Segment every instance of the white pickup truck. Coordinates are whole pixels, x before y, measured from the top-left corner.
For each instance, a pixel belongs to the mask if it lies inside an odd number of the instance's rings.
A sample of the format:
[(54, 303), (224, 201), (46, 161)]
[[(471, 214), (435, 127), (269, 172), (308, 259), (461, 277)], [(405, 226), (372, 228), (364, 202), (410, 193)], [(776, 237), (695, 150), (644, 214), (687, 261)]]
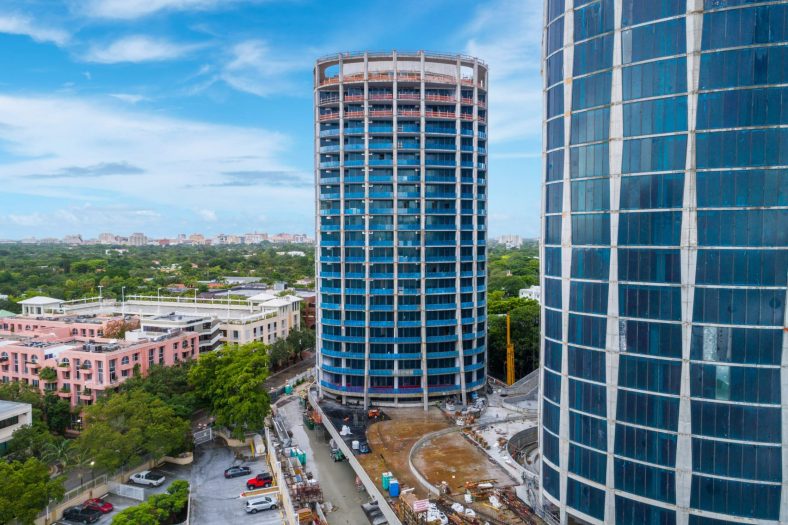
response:
[(137, 484), (157, 487), (163, 484), (166, 479), (164, 475), (156, 473), (149, 471), (141, 471), (131, 476), (130, 481)]

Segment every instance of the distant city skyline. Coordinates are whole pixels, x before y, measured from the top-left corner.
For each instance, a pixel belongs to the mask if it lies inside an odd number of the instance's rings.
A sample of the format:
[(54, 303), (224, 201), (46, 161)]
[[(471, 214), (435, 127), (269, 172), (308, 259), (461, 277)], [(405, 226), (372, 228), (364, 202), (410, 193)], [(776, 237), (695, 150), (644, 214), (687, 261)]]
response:
[[(180, 231), (202, 231), (210, 236), (226, 231), (313, 231), (312, 120), (312, 67), (317, 56), (360, 49), (456, 51), (479, 57), (490, 65), (490, 152), (489, 235), (512, 233), (535, 238), (538, 231), (541, 130), (541, 86), (539, 72), (541, 4), (514, 0), (402, 2), (397, 6), (402, 16), (389, 17), (389, 3), (339, 4), (306, 0), (274, 4), (257, 0), (122, 2), (111, 0), (40, 2), (7, 0), (0, 10), (0, 171), (0, 238), (59, 237), (76, 232), (93, 238), (103, 231), (144, 231), (159, 238)], [(344, 25), (363, 18), (365, 24), (351, 32)]]

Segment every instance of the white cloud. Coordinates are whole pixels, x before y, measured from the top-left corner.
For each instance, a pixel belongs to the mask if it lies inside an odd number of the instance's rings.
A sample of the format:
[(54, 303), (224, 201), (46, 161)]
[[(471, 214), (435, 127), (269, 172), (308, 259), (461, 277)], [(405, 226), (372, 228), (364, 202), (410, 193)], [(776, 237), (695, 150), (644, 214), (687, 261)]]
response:
[(110, 94), (111, 98), (112, 97), (125, 102), (133, 104), (137, 104), (138, 102), (150, 100), (149, 98), (142, 95), (136, 94), (119, 93)]
[[(247, 40), (232, 47), (229, 58), (219, 74), (219, 78), (237, 90), (261, 96), (287, 91), (295, 87), (290, 75), (296, 71), (311, 68), (311, 58), (304, 57), (285, 56), (280, 52), (274, 53), (265, 41), (259, 40)], [(311, 89), (308, 85), (306, 93), (311, 93)]]
[(162, 11), (204, 10), (223, 7), (238, 1), (236, 0), (84, 0), (83, 4), (76, 4), (79, 11), (91, 17), (113, 19), (134, 19), (144, 17)]
[(135, 35), (122, 38), (108, 45), (95, 44), (81, 58), (86, 61), (110, 64), (111, 63), (130, 62), (135, 63), (173, 60), (183, 56), (202, 46), (191, 44), (180, 44), (171, 42), (164, 39), (150, 37), (142, 35)]
[(44, 27), (28, 17), (22, 15), (6, 14), (0, 14), (0, 33), (23, 35), (28, 36), (37, 42), (50, 42), (62, 46), (69, 42), (70, 36), (66, 31), (60, 29)]
[(206, 209), (202, 209), (198, 211), (198, 215), (205, 221), (209, 222), (213, 222), (217, 221), (217, 215), (214, 210)]
[[(228, 173), (296, 172), (295, 167), (282, 160), (290, 144), (289, 139), (282, 134), (258, 128), (213, 124), (164, 116), (130, 107), (123, 108), (93, 100), (83, 100), (66, 97), (27, 97), (0, 95), (0, 146), (12, 161), (5, 160), (0, 170), (0, 210), (13, 215), (5, 225), (18, 231), (25, 225), (36, 227), (37, 234), (46, 234), (85, 217), (92, 217), (81, 232), (105, 223), (122, 225), (123, 221), (144, 220), (161, 225), (160, 230), (169, 231), (177, 218), (189, 218), (194, 223), (195, 210), (211, 210), (224, 226), (244, 212), (258, 217), (262, 211), (272, 217), (287, 217), (291, 223), (309, 224), (313, 187), (277, 184), (264, 177), (242, 188), (225, 184)], [(127, 159), (134, 159), (134, 172), (122, 176), (86, 177), (84, 171), (96, 172), (106, 166), (119, 166)], [(45, 220), (37, 216), (20, 204), (24, 201), (33, 203), (34, 211), (47, 214)], [(30, 177), (36, 174), (58, 174), (58, 177)], [(39, 210), (38, 202), (48, 202), (46, 211)], [(151, 210), (163, 217), (160, 221), (145, 210)], [(121, 202), (125, 207), (116, 212), (110, 211)], [(58, 217), (52, 214), (58, 209), (68, 210)], [(201, 214), (206, 222), (214, 217), (209, 214)], [(91, 207), (68, 208), (74, 203)], [(110, 210), (100, 216), (97, 210)], [(2, 237), (14, 235), (4, 231)]]
[(541, 2), (517, 0), (497, 0), (480, 4), (470, 25), (466, 29), (467, 39), (466, 52), (487, 62), (490, 68), (490, 140), (495, 143), (541, 137), (542, 99), (542, 84), (540, 72), (542, 9)]

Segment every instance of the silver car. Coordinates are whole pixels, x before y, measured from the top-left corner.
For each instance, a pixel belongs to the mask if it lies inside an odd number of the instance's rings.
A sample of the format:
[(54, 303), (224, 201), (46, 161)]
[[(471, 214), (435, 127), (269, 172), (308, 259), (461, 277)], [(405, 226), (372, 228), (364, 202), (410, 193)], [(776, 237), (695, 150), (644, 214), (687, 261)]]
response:
[(245, 512), (253, 514), (262, 511), (276, 509), (278, 506), (278, 502), (275, 498), (268, 496), (264, 496), (247, 500), (245, 506)]

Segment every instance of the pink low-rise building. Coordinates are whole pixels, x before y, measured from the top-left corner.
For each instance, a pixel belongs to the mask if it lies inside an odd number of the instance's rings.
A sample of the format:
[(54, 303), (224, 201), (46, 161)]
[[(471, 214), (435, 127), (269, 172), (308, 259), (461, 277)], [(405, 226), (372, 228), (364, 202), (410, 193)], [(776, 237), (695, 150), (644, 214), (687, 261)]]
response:
[(58, 315), (56, 316), (18, 316), (0, 319), (0, 335), (10, 335), (36, 337), (68, 337), (72, 336), (93, 338), (104, 337), (110, 327), (114, 324), (123, 322), (123, 316), (76, 316)]
[[(151, 366), (158, 365), (171, 366), (197, 357), (199, 353), (199, 337), (198, 333), (177, 331), (153, 337), (136, 331), (127, 341), (81, 335), (82, 327), (69, 326), (72, 330), (76, 328), (81, 334), (62, 333), (62, 326), (48, 326), (38, 328), (38, 333), (20, 335), (16, 330), (13, 335), (0, 336), (0, 382), (20, 381), (38, 388), (43, 392), (51, 392), (68, 401), (74, 406), (91, 404), (137, 373), (146, 375)], [(23, 319), (22, 324), (31, 323), (33, 319)], [(16, 324), (21, 320), (17, 317), (12, 323)], [(57, 333), (41, 333), (52, 330)]]

